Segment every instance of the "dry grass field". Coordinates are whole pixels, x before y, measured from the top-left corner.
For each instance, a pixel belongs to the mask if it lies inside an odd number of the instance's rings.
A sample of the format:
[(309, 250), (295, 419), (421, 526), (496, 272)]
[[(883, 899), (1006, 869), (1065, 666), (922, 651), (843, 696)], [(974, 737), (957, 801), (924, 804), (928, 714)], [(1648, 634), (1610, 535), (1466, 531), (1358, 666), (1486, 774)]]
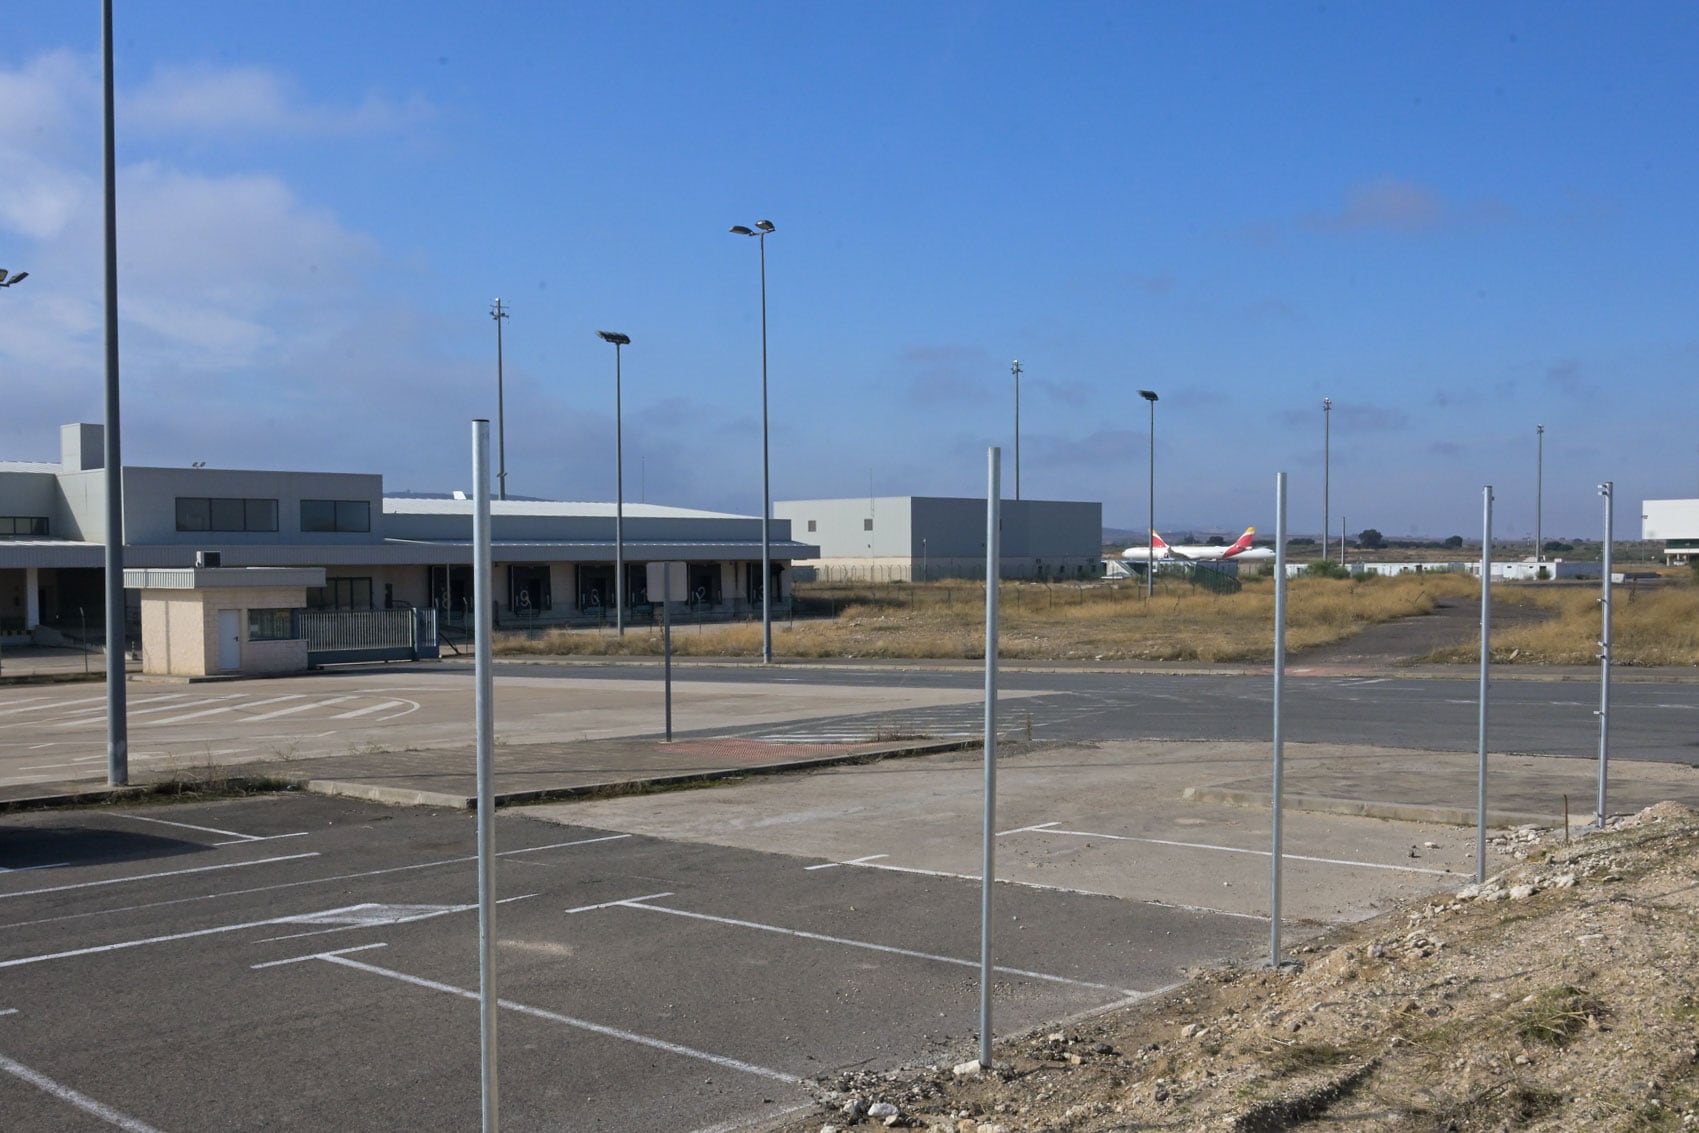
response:
[[(1599, 585), (1578, 586), (1500, 586), (1493, 591), (1494, 604), (1505, 602), (1535, 608), (1548, 614), (1546, 619), (1493, 631), (1493, 662), (1540, 664), (1592, 664), (1597, 658), (1600, 630)], [(1627, 586), (1614, 587), (1612, 599), (1612, 663), (1636, 666), (1699, 665), (1699, 586), (1663, 584), (1643, 589)], [(1423, 660), (1442, 662), (1478, 661), (1478, 643), (1469, 642), (1436, 651)]]
[[(1001, 590), (1000, 657), (1011, 659), (1234, 662), (1272, 661), (1274, 590), (1272, 578), (1252, 579), (1237, 594), (1215, 594), (1183, 584), (1161, 584), (1150, 601), (1139, 583), (1054, 584), (1005, 582)], [(906, 658), (981, 658), (984, 650), (984, 585), (956, 581), (870, 587), (842, 594), (835, 616), (774, 624), (774, 652), (786, 657)], [(1431, 612), (1439, 597), (1472, 595), (1478, 586), (1464, 575), (1431, 575), (1360, 579), (1294, 578), (1288, 589), (1288, 648), (1293, 651), (1343, 640), (1368, 626)], [(661, 651), (660, 630), (644, 627), (619, 639), (603, 631), (556, 630), (533, 636), (501, 635), (495, 648), (505, 654), (654, 655)], [(726, 626), (674, 626), (674, 652), (684, 655), (753, 656), (760, 652), (760, 624), (743, 623)]]

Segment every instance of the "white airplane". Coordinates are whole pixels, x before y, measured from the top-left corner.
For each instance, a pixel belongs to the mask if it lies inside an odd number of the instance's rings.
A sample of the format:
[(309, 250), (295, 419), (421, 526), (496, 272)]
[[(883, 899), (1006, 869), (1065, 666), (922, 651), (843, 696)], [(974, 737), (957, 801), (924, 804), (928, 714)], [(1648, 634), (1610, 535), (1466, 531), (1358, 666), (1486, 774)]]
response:
[(1141, 562), (1148, 561), (1153, 557), (1157, 561), (1216, 561), (1223, 560), (1246, 561), (1269, 560), (1275, 557), (1273, 549), (1252, 547), (1255, 530), (1254, 526), (1249, 528), (1231, 545), (1172, 545), (1163, 540), (1159, 533), (1153, 533), (1154, 554), (1152, 547), (1140, 546), (1126, 548), (1121, 555), (1122, 560)]

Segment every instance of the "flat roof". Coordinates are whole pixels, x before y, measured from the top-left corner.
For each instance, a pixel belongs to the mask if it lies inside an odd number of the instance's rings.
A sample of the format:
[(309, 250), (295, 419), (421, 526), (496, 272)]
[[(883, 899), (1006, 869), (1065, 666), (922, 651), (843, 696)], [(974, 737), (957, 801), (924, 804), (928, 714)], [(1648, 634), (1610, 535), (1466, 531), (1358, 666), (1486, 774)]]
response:
[[(491, 500), (491, 515), (507, 517), (530, 516), (546, 518), (613, 517), (617, 509), (614, 501), (573, 501)], [(476, 500), (385, 496), (382, 502), (385, 514), (404, 515), (472, 516)], [(680, 518), (759, 519), (754, 516), (626, 501), (622, 507), (627, 518)]]

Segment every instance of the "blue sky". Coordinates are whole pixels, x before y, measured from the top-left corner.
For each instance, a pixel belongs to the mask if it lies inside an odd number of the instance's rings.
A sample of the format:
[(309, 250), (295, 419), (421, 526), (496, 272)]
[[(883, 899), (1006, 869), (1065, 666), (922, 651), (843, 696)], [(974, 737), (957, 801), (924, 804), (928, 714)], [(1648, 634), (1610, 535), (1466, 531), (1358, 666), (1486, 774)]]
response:
[[(1293, 534), (1321, 527), (1322, 397), (1331, 397), (1331, 519), (1393, 535), (1479, 533), (1481, 485), (1495, 485), (1498, 534), (1532, 534), (1537, 423), (1545, 424), (1544, 534), (1596, 535), (1599, 480), (1618, 482), (1618, 534), (1638, 535), (1638, 501), (1699, 490), (1699, 82), (1699, 8), (1688, 4), (455, 4), (451, 3), (117, 4), (121, 329), (126, 462), (381, 471), (390, 490), (468, 487), (468, 419), (496, 415), (493, 297), (503, 297), (509, 493), (575, 500), (613, 496), (613, 358), (594, 330), (624, 330), (625, 482), (631, 498), (752, 513), (760, 509), (760, 329), (757, 244), (725, 230), (766, 216), (774, 497), (984, 493), (984, 449), (999, 443), (1013, 490), (1012, 359), (1021, 359), (1021, 494), (1102, 501), (1107, 525), (1143, 527), (1149, 450), (1143, 387), (1156, 389), (1157, 529), (1272, 528), (1275, 473), (1289, 472)], [(0, 266), (32, 277), (0, 295), (0, 459), (52, 459), (61, 422), (100, 419), (102, 389), (98, 3), (0, 3)]]

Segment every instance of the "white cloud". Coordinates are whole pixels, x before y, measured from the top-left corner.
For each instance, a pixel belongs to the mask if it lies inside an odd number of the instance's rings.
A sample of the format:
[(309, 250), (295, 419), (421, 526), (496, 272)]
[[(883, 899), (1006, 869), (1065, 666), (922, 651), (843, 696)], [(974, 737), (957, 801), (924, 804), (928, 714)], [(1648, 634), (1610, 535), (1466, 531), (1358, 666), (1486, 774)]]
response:
[(292, 83), (268, 69), (256, 67), (194, 67), (161, 69), (125, 103), (124, 110), (137, 127), (145, 131), (232, 134), (249, 133), (318, 136), (362, 134), (414, 123), (429, 115), (428, 105), (417, 99), (398, 104), (373, 95), (354, 107), (338, 108), (310, 105), (300, 98)]

